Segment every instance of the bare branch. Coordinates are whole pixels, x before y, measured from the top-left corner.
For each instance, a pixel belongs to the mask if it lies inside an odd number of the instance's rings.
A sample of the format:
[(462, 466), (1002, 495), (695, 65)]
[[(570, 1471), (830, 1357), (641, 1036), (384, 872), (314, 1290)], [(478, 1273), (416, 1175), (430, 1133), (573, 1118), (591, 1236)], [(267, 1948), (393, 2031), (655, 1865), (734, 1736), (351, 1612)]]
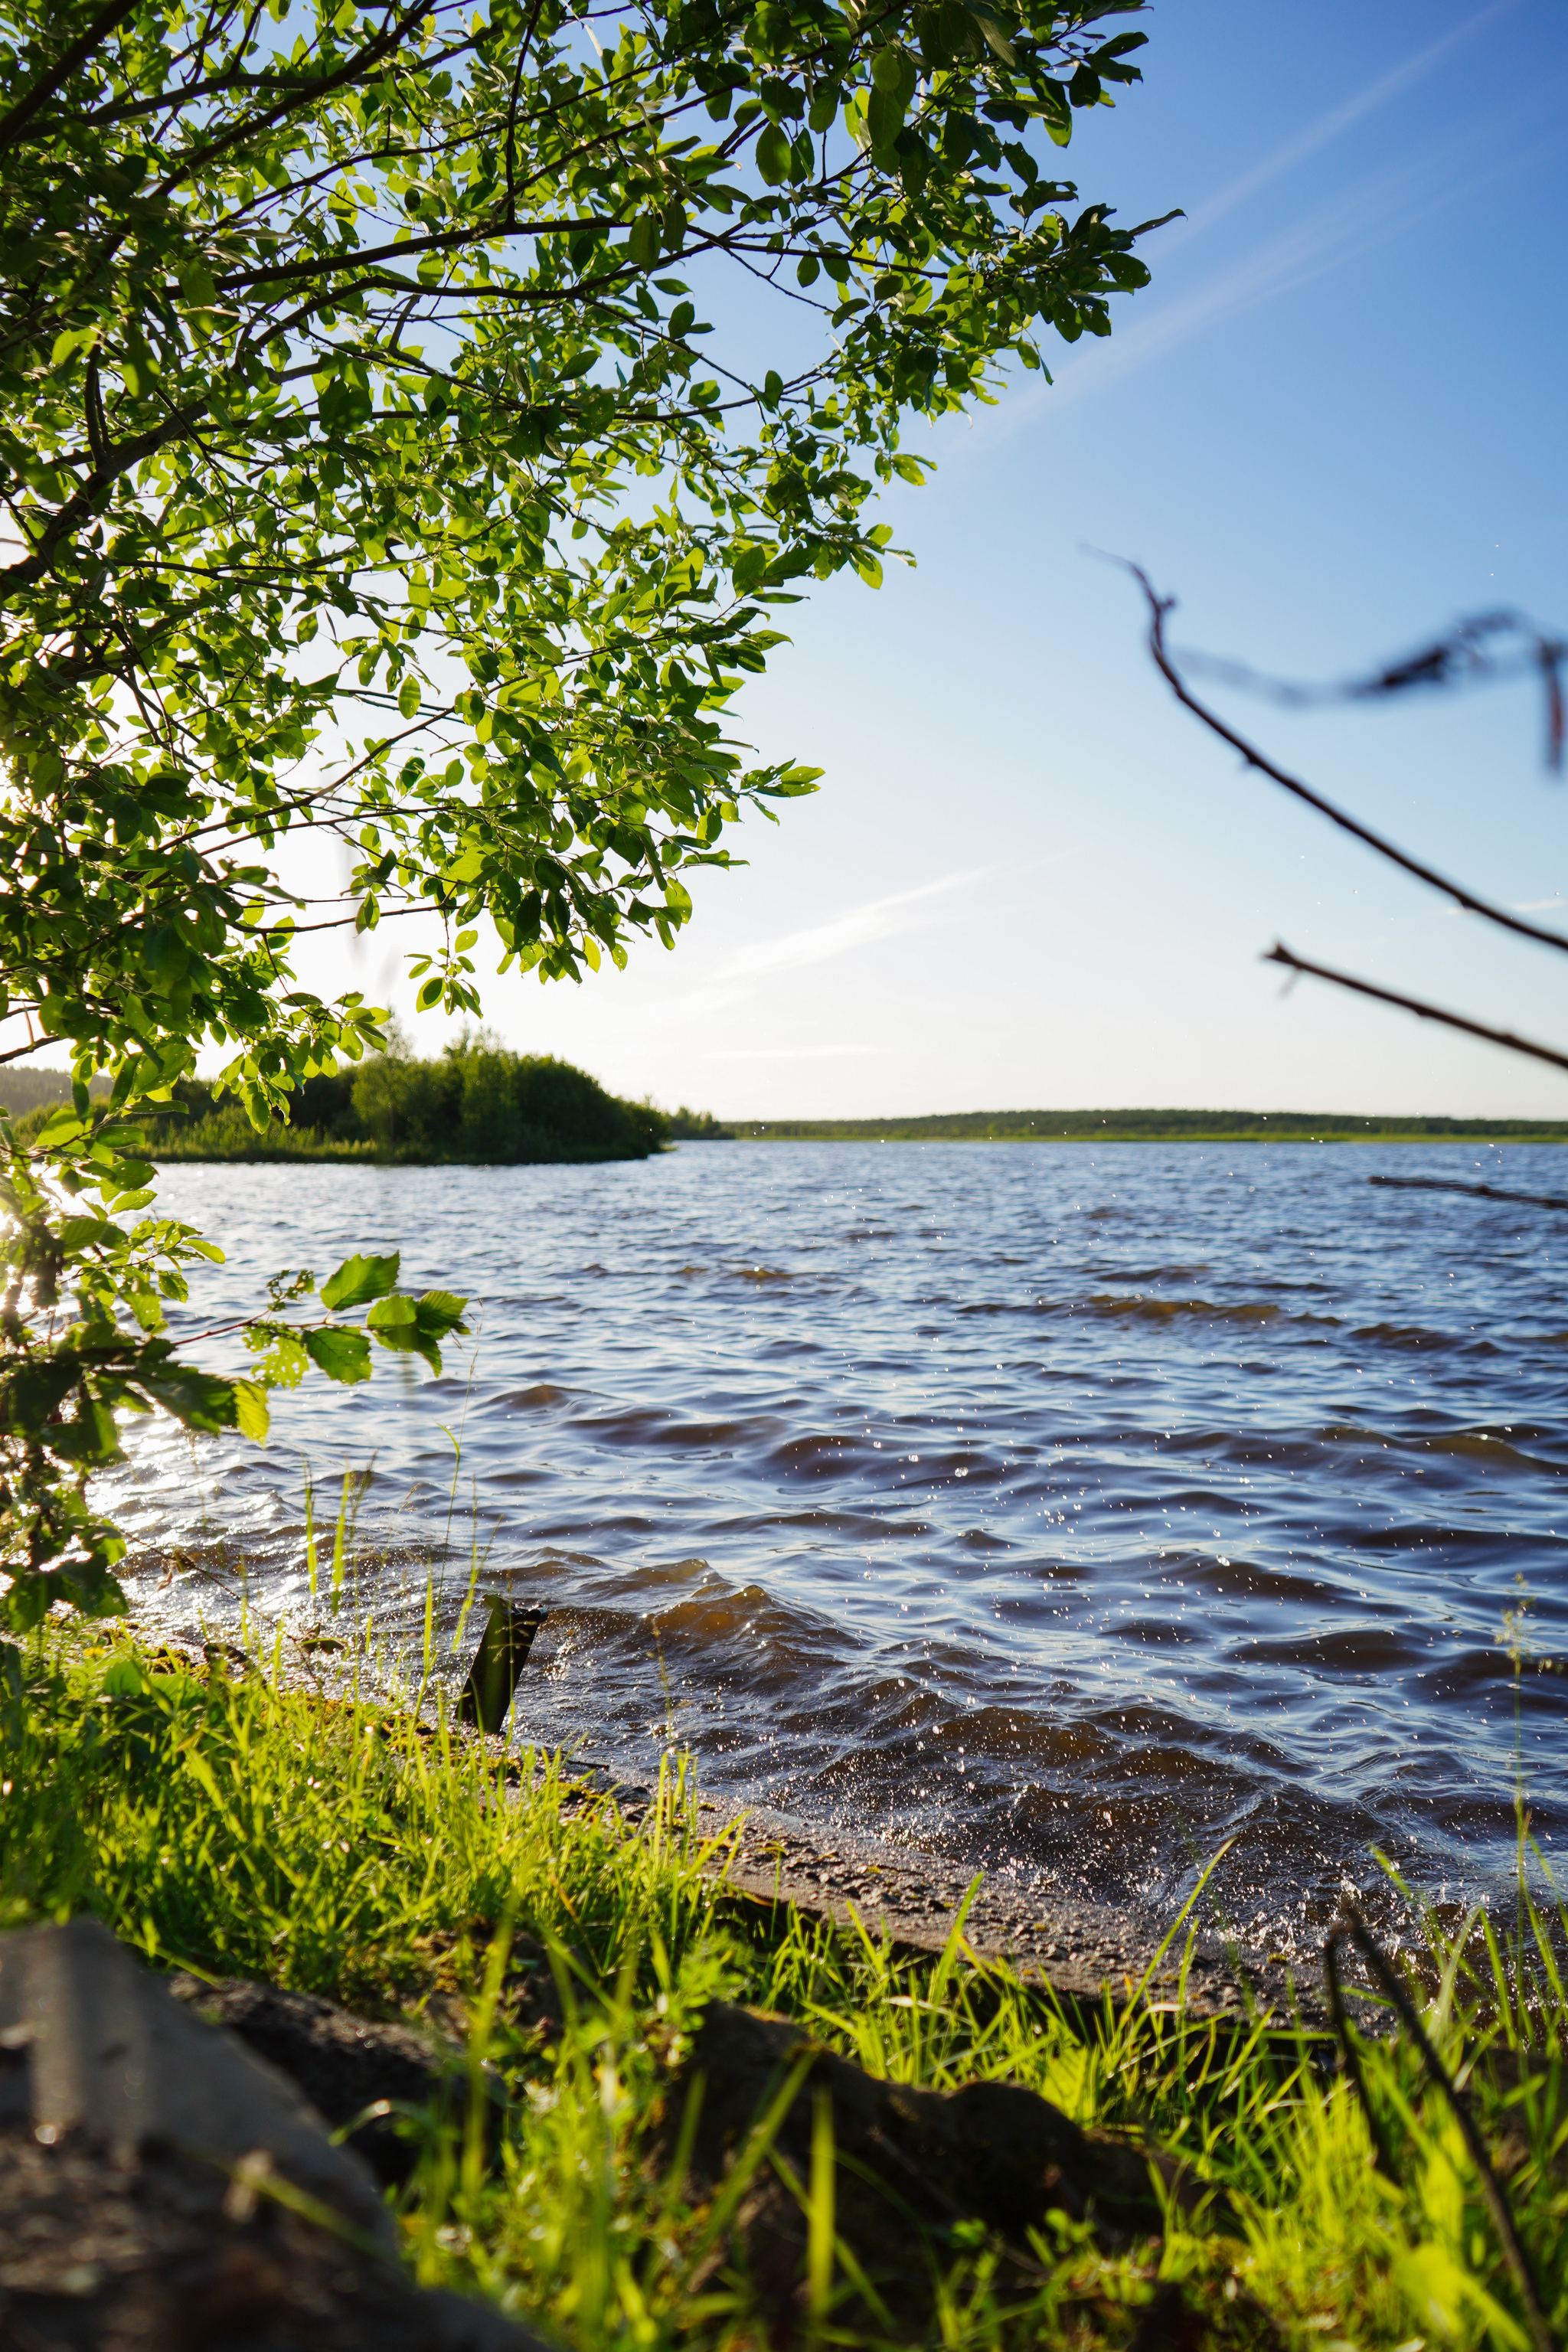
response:
[(1537, 1195), (1497, 1187), (1485, 1183), (1470, 1183), (1454, 1180), (1431, 1177), (1399, 1177), (1374, 1173), (1366, 1180), (1370, 1185), (1395, 1189), (1441, 1190), (1489, 1200), (1537, 1207), (1558, 1212), (1568, 1212), (1568, 1196)]
[[(1343, 702), (1379, 699), (1416, 689), (1504, 681), (1535, 672), (1542, 677), (1546, 709), (1545, 764), (1553, 773), (1563, 771), (1565, 724), (1563, 672), (1568, 662), (1568, 642), (1552, 636), (1521, 614), (1506, 610), (1469, 616), (1433, 644), (1386, 665), (1368, 677), (1320, 685), (1276, 679), (1238, 663), (1184, 649), (1177, 656), (1187, 668), (1265, 697), (1286, 708), (1312, 708)], [(1523, 648), (1510, 659), (1489, 649), (1497, 638), (1516, 640)]]
[(1293, 972), (1314, 977), (1477, 1037), (1568, 1071), (1568, 1055), (1541, 1045), (1351, 975), (1297, 957), (1279, 941), (1261, 960), (1279, 963)]
[(1159, 597), (1141, 566), (1126, 563), (1144, 592), (1151, 615), (1149, 644), (1152, 656), (1179, 702), (1254, 768), (1403, 871), (1454, 900), (1464, 911), (1475, 913), (1513, 934), (1568, 953), (1568, 935), (1527, 922), (1478, 896), (1397, 847), (1297, 778), (1283, 771), (1199, 700), (1185, 685), (1164, 642), (1164, 622), (1175, 600)]

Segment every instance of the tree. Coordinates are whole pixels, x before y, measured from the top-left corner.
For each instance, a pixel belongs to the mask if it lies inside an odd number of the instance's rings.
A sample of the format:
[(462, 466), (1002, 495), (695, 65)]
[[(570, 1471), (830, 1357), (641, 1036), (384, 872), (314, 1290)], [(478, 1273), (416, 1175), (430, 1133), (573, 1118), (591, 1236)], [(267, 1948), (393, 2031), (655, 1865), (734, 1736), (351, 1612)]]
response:
[[(76, 1093), (26, 1151), (0, 1143), (12, 1226), (0, 1343), (0, 1445), (10, 1622), (29, 1623), (56, 1599), (112, 1609), (120, 1538), (87, 1507), (86, 1475), (115, 1453), (114, 1412), (155, 1402), (204, 1427), (266, 1428), (262, 1390), (177, 1367), (161, 1322), (200, 1236), (153, 1217), (136, 1106), (163, 1104), (205, 1045), (258, 1123), (305, 1078), (381, 1041), (385, 1015), (353, 993), (329, 1004), (294, 983), (290, 943), (305, 931), (435, 909), (441, 944), (415, 961), (421, 1007), (479, 1011), (473, 952), (488, 916), (510, 965), (574, 979), (641, 929), (669, 944), (690, 913), (687, 869), (728, 862), (721, 835), (743, 811), (811, 790), (817, 770), (747, 764), (722, 730), (725, 704), (779, 640), (773, 608), (846, 566), (876, 583), (889, 531), (868, 518), (877, 483), (923, 476), (900, 429), (990, 396), (1001, 362), (1042, 365), (1034, 335), (1110, 331), (1109, 295), (1146, 281), (1130, 232), (1042, 168), (1082, 110), (1134, 79), (1142, 33), (1105, 29), (1139, 0), (1026, 0), (1017, 24), (993, 0), (632, 0), (569, 14), (558, 0), (110, 1), (98, 9), (30, 4), (0, 11), (0, 480), (10, 540), (0, 571), (1, 1009), (27, 1028), (10, 1057), (67, 1041)], [(269, 1378), (369, 1369), (363, 1333), (290, 1337), (280, 1307), (249, 1332)], [(290, 896), (277, 879), (279, 845), (301, 832), (349, 846), (348, 898)], [(374, 1335), (429, 1351), (459, 1307), (377, 1297)], [(340, 1269), (337, 1307), (374, 1297)], [(754, 355), (765, 317), (777, 365)]]

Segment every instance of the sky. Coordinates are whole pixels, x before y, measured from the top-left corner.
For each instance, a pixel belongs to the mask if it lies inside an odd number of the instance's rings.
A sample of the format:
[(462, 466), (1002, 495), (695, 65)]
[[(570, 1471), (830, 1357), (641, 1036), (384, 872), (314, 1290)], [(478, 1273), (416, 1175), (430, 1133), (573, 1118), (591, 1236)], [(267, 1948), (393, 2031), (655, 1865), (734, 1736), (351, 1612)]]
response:
[[(1137, 589), (1107, 554), (1137, 560), (1179, 604), (1173, 639), (1293, 677), (1332, 677), (1420, 646), (1460, 615), (1512, 605), (1568, 634), (1568, 438), (1565, 434), (1568, 11), (1556, 0), (1326, 0), (1310, 11), (1239, 0), (1161, 0), (1142, 16), (1144, 83), (1085, 118), (1058, 165), (1128, 225), (1181, 206), (1186, 216), (1145, 241), (1152, 285), (1116, 303), (1113, 338), (1046, 352), (1055, 382), (1023, 375), (995, 407), (905, 442), (938, 462), (929, 485), (889, 493), (880, 512), (915, 566), (889, 563), (881, 590), (836, 581), (795, 608), (766, 677), (748, 687), (736, 729), (768, 760), (789, 756), (826, 770), (818, 794), (740, 829), (741, 870), (698, 877), (695, 918), (669, 953), (652, 942), (580, 985), (489, 979), (486, 1020), (518, 1050), (563, 1054), (618, 1092), (755, 1119), (1005, 1108), (1171, 1106), (1568, 1118), (1568, 1076), (1281, 972), (1259, 961), (1272, 942), (1568, 1049), (1568, 958), (1503, 938), (1393, 871), (1254, 774), (1177, 707), (1150, 667)], [(1544, 772), (1540, 697), (1518, 686), (1371, 709), (1289, 713), (1231, 692), (1213, 697), (1274, 756), (1416, 854), (1503, 903), (1568, 921), (1568, 785)], [(356, 986), (401, 1013), (419, 1050), (435, 1050), (451, 1024), (412, 1013), (400, 943), (385, 933), (301, 961), (311, 985)]]

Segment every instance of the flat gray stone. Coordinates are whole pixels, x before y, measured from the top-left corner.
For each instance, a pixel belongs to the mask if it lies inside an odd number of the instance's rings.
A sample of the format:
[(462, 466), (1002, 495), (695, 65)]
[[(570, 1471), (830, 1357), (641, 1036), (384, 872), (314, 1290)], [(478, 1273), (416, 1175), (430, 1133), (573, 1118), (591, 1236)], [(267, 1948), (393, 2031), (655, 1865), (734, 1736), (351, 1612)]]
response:
[(540, 2341), (488, 2305), (416, 2291), (396, 2259), (396, 2231), (363, 2160), (332, 2145), (320, 2117), (289, 2081), (226, 2032), (192, 2013), (96, 1920), (0, 1934), (0, 2342), (58, 2352), (547, 2352)]
[(279, 2172), (392, 2252), (395, 2231), (374, 2178), (361, 2158), (332, 2145), (320, 2119), (291, 2082), (230, 2036), (194, 2016), (97, 1920), (81, 1916), (66, 1924), (16, 1931), (0, 1937), (0, 2047), (25, 2058), (26, 2092), (12, 2080), (5, 2104), (26, 2097), (28, 2120), (40, 2141), (79, 2131), (125, 2168), (146, 2149), (173, 2150), (229, 2170), (258, 2150), (266, 2150)]

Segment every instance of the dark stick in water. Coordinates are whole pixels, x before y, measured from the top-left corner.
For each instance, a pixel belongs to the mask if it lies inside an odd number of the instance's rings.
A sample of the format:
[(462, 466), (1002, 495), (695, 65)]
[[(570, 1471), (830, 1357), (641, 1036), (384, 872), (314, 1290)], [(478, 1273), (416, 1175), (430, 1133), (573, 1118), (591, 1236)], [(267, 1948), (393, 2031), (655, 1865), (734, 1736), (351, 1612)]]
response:
[(490, 1595), (488, 1622), (460, 1696), (458, 1719), (488, 1733), (500, 1733), (531, 1647), (548, 1612), (541, 1608), (521, 1608), (503, 1595)]
[(1443, 1190), (1482, 1198), (1568, 1213), (1568, 1197), (1532, 1194), (1477, 1183), (1427, 1177), (1401, 1177), (1375, 1174), (1367, 1179), (1370, 1184), (1387, 1188)]

